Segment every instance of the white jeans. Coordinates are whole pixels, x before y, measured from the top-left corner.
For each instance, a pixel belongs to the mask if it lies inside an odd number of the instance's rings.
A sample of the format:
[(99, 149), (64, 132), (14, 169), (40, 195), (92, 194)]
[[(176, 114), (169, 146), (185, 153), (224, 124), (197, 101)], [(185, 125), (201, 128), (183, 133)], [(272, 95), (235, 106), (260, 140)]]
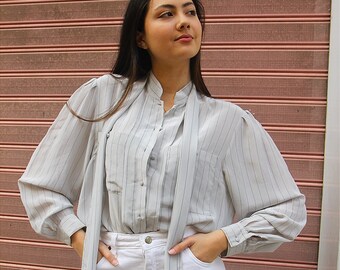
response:
[[(167, 238), (167, 234), (164, 233), (154, 232), (142, 234), (125, 234), (119, 233), (105, 232), (101, 234), (101, 240), (107, 245), (111, 247), (111, 252), (116, 255), (119, 262), (119, 266), (113, 267), (104, 257), (97, 263), (97, 270), (164, 270), (164, 257)], [(187, 249), (182, 252), (181, 256), (184, 270), (226, 270), (220, 257), (211, 263), (202, 262), (188, 249)], [(185, 237), (186, 237), (195, 233), (192, 229), (188, 228), (185, 233)]]

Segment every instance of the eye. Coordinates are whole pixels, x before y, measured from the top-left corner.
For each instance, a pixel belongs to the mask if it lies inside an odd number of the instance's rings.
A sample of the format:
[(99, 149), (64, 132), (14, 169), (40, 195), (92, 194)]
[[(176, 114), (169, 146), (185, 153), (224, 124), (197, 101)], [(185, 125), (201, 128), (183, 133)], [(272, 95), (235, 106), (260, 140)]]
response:
[(188, 14), (192, 16), (196, 16), (197, 14), (196, 10), (191, 10), (187, 12)]
[(171, 17), (173, 16), (173, 13), (169, 11), (163, 13), (158, 17), (162, 18)]

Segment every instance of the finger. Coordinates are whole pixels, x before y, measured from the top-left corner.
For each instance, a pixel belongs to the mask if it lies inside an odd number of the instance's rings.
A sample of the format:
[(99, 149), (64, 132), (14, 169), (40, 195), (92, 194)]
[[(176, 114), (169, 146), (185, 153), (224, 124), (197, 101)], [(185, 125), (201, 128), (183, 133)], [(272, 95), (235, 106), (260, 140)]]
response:
[(173, 255), (177, 254), (181, 252), (187, 248), (192, 246), (194, 243), (194, 239), (192, 237), (188, 237), (181, 242), (170, 249), (168, 253), (171, 255)]
[(106, 260), (110, 262), (113, 266), (118, 266), (119, 264), (118, 260), (117, 259), (111, 252), (108, 246), (106, 246), (103, 242), (99, 242), (99, 251), (102, 255), (102, 256), (106, 258)]

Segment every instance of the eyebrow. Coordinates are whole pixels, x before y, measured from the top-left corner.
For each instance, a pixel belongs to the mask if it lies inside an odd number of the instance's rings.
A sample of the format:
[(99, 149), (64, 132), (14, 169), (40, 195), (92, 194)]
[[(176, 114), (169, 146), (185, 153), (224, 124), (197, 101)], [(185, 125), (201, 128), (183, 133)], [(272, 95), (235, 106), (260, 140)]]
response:
[[(167, 4), (163, 4), (165, 5), (161, 5), (154, 9), (156, 10), (162, 8), (175, 9), (176, 7), (175, 5)], [(192, 2), (187, 2), (183, 4), (182, 7), (183, 8), (188, 7), (186, 6), (194, 5), (194, 3)]]

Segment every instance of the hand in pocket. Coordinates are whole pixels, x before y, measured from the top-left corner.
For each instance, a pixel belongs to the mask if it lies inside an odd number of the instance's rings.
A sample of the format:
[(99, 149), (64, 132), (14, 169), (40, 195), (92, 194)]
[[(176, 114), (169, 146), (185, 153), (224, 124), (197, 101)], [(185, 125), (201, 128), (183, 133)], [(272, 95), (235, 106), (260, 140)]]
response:
[[(82, 257), (83, 253), (85, 237), (85, 231), (81, 229), (73, 234), (71, 237), (71, 244), (72, 248), (76, 251), (79, 256)], [(113, 266), (117, 266), (119, 263), (117, 259), (112, 253), (110, 250), (110, 247), (107, 246), (102, 242), (100, 240), (99, 245), (98, 251), (97, 263), (104, 257), (105, 257), (107, 261), (111, 263)]]
[(188, 237), (178, 244), (171, 249), (170, 248), (169, 254), (172, 255), (178, 254), (187, 248), (189, 248), (193, 255), (199, 260), (206, 263), (210, 263), (214, 261), (228, 246), (228, 242), (226, 236), (222, 230), (217, 230), (212, 232), (204, 234), (203, 233), (199, 233)]

